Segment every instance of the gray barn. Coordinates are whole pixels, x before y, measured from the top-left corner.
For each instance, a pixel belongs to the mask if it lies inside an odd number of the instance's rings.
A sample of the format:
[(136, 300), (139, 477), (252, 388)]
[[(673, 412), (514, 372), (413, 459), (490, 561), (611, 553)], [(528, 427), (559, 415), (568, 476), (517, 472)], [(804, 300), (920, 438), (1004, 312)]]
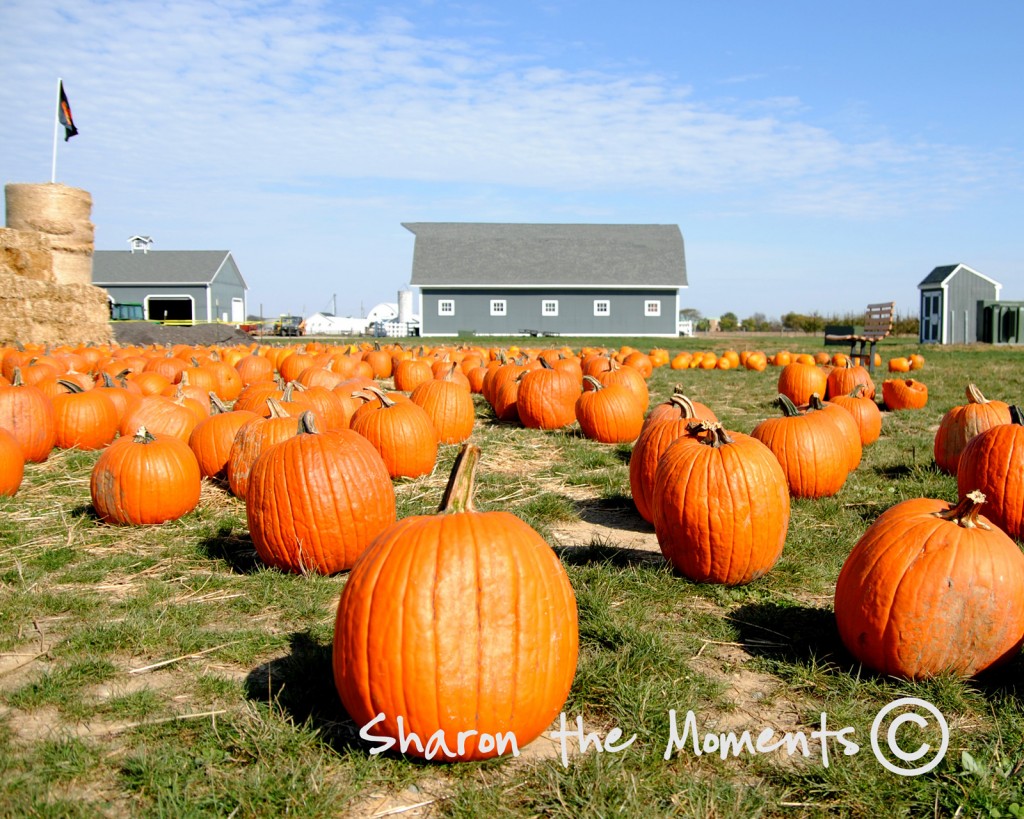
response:
[(95, 251), (93, 259), (93, 284), (106, 289), (113, 304), (142, 304), (144, 318), (154, 321), (224, 322), (241, 323), (246, 320), (246, 298), (247, 286), (229, 251), (150, 251), (148, 237), (132, 237), (132, 251)]
[(918, 286), (921, 298), (919, 337), (920, 343), (958, 344), (971, 343), (982, 340), (985, 302), (998, 301), (1001, 284), (963, 264), (935, 267)]
[(525, 224), (481, 223), (402, 223), (416, 236), (411, 283), (421, 290), (421, 335), (450, 336), (461, 334), (547, 334), (606, 336), (677, 336), (680, 288), (688, 286), (683, 241), (677, 225)]

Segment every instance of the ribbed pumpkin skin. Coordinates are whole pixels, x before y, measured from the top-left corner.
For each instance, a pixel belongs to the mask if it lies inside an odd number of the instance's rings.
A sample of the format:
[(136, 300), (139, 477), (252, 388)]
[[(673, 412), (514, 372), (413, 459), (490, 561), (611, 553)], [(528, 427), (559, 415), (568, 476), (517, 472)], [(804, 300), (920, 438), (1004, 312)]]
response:
[(252, 467), (257, 457), (266, 449), (298, 433), (298, 419), (287, 415), (281, 415), (268, 418), (257, 417), (247, 421), (239, 428), (229, 451), (225, 472), (230, 491), (237, 497), (244, 500), (247, 494), (249, 479)]
[(1002, 401), (985, 399), (981, 392), (971, 383), (967, 388), (968, 403), (954, 407), (945, 413), (940, 422), (934, 441), (933, 453), (937, 467), (948, 474), (956, 474), (961, 454), (968, 442), (980, 433), (996, 425), (1010, 423), (1009, 405)]
[(880, 436), (882, 424), (882, 416), (877, 404), (863, 392), (859, 392), (855, 389), (854, 393), (849, 395), (838, 395), (831, 399), (831, 403), (846, 409), (853, 417), (858, 427), (862, 447), (875, 442)]
[(827, 374), (818, 365), (793, 362), (784, 366), (779, 376), (777, 387), (778, 392), (790, 398), (794, 404), (801, 405), (809, 402), (812, 394), (825, 395), (827, 387)]
[(559, 429), (573, 423), (576, 419), (575, 411), (576, 401), (581, 391), (581, 386), (570, 373), (548, 367), (527, 371), (520, 382), (517, 400), (519, 419), (523, 426), (534, 429)]
[(876, 387), (867, 369), (860, 365), (855, 365), (846, 358), (844, 366), (836, 366), (827, 374), (827, 389), (826, 396), (830, 402), (840, 396), (847, 396), (854, 392), (858, 384), (865, 386), (864, 392), (865, 398), (874, 399), (876, 392)]
[(407, 399), (399, 402), (385, 404), (368, 411), (356, 411), (351, 420), (351, 428), (370, 442), (382, 458), (390, 476), (415, 478), (431, 473), (436, 462), (438, 442), (437, 433), (429, 417), (422, 407)]
[(19, 488), (23, 479), (25, 459), (20, 446), (12, 434), (5, 429), (0, 428), (0, 495), (13, 496)]
[(882, 382), (882, 392), (883, 402), (887, 408), (891, 410), (920, 409), (926, 406), (928, 398), (927, 386), (921, 382), (911, 379), (887, 379)]
[[(947, 502), (920, 497), (899, 503), (883, 513), (869, 527), (852, 550), (838, 576), (834, 606), (839, 633), (848, 650), (863, 664), (883, 674), (921, 680), (944, 672), (970, 676), (1019, 654), (1024, 634), (1024, 553), (999, 529), (966, 528), (933, 515), (951, 508)], [(981, 515), (977, 522), (988, 523)]]
[(585, 436), (589, 439), (604, 443), (624, 443), (636, 440), (640, 433), (644, 423), (643, 411), (639, 402), (634, 393), (624, 386), (616, 384), (579, 393), (575, 407), (575, 415)]
[(796, 497), (815, 498), (834, 496), (842, 487), (848, 477), (850, 454), (841, 432), (832, 420), (820, 412), (765, 419), (752, 430), (751, 435), (767, 446), (776, 457), (788, 482), (790, 492)]
[(1018, 540), (1024, 540), (1024, 427), (1017, 422), (993, 427), (972, 438), (961, 454), (957, 476), (960, 499), (976, 489), (985, 494), (987, 502), (983, 508), (986, 517), (1010, 536)]
[(13, 386), (0, 386), (0, 428), (7, 429), (18, 442), (26, 462), (38, 463), (46, 460), (54, 447), (56, 438), (55, 418), (51, 402), (38, 387), (27, 385), (17, 385), (17, 377)]
[(774, 566), (782, 552), (790, 517), (790, 498), (785, 475), (771, 451), (754, 438), (737, 432), (726, 433), (732, 441), (715, 446), (697, 442), (697, 432), (692, 431), (667, 447), (659, 462), (652, 496), (655, 531), (663, 554), (682, 574), (695, 581), (734, 585), (745, 584), (762, 576)]
[(252, 465), (246, 495), (246, 511), (249, 531), (259, 557), (269, 565), (294, 573), (315, 572), (328, 575), (350, 568), (372, 539), (396, 520), (396, 504), (393, 486), (380, 455), (366, 439), (349, 429), (320, 433), (302, 432), (263, 451)]
[[(444, 730), (446, 746), (456, 752), (459, 731), (477, 731), (493, 735), (513, 733), (520, 748), (545, 731), (564, 705), (575, 673), (578, 653), (578, 633), (575, 597), (563, 567), (539, 534), (510, 513), (495, 511), (407, 517), (377, 537), (357, 563), (344, 586), (337, 613), (333, 657), (335, 682), (345, 708), (358, 726), (365, 725), (382, 712), (388, 718), (370, 731), (378, 736), (399, 737), (397, 718), (401, 715), (406, 733), (413, 731), (426, 742), (435, 731)], [(460, 761), (496, 757), (498, 750), (480, 750), (478, 734), (466, 739)], [(412, 745), (409, 754), (424, 756)]]
[(644, 520), (653, 523), (654, 517), (652, 499), (658, 462), (665, 451), (675, 440), (687, 434), (687, 428), (693, 419), (683, 418), (672, 421), (666, 420), (647, 424), (636, 441), (630, 458), (629, 471), (632, 498), (638, 512)]
[(226, 478), (227, 466), (234, 441), (239, 429), (249, 421), (260, 417), (253, 412), (242, 410), (214, 414), (201, 422), (193, 429), (188, 442), (196, 457), (203, 477)]
[(115, 404), (102, 390), (96, 389), (85, 392), (74, 392), (59, 394), (52, 399), (56, 432), (55, 445), (62, 449), (76, 448), (89, 451), (103, 448), (112, 442), (118, 433), (119, 419)]
[(128, 437), (134, 435), (138, 428), (144, 426), (154, 434), (172, 435), (187, 443), (192, 431), (200, 419), (194, 410), (182, 405), (167, 397), (160, 395), (149, 395), (144, 397), (128, 411), (122, 419), (119, 428), (121, 436)]
[(462, 443), (472, 434), (475, 418), (475, 408), (470, 390), (462, 384), (448, 380), (432, 378), (413, 389), (410, 397), (412, 401), (424, 409), (434, 426), (438, 439), (442, 443)]
[(139, 435), (120, 437), (102, 451), (93, 468), (90, 478), (90, 492), (97, 515), (103, 522), (122, 524), (156, 524), (179, 518), (193, 509), (198, 503), (201, 491), (201, 478), (197, 460), (188, 445), (174, 436), (157, 435), (145, 442), (139, 440)]

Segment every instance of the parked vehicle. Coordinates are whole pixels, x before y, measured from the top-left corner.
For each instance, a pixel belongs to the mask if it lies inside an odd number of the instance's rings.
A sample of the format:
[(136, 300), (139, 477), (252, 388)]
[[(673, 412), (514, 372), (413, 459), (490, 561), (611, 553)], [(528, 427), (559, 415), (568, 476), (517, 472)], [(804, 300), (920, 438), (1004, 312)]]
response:
[(111, 303), (111, 320), (119, 321), (126, 320), (145, 320), (143, 304), (137, 303)]
[(273, 328), (273, 335), (278, 336), (297, 336), (302, 335), (303, 330), (301, 325), (303, 320), (301, 316), (285, 315), (281, 315), (275, 322)]

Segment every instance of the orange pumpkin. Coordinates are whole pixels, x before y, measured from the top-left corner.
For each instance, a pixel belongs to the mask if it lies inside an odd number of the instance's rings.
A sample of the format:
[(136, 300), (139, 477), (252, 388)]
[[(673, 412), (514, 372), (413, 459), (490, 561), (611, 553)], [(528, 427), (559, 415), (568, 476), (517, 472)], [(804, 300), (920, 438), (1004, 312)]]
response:
[(1016, 405), (1010, 408), (1011, 423), (994, 426), (980, 433), (969, 441), (960, 456), (957, 474), (958, 488), (961, 499), (974, 489), (980, 490), (987, 498), (985, 509), (986, 517), (1010, 536), (1018, 540), (1024, 540), (1024, 412)]
[(574, 677), (578, 654), (577, 609), (572, 587), (561, 563), (539, 534), (520, 519), (504, 511), (477, 512), (472, 503), (472, 475), (480, 450), (466, 445), (458, 457), (438, 514), (406, 517), (377, 536), (352, 568), (339, 599), (333, 645), (334, 680), (345, 710), (371, 737), (399, 737), (399, 719), (405, 734), (416, 733), (423, 745), (410, 744), (408, 754), (445, 761), (486, 759), (512, 750), (495, 739), (512, 737), (519, 748), (539, 736), (563, 707)]
[(1001, 401), (987, 399), (973, 383), (966, 387), (967, 404), (950, 408), (942, 418), (935, 436), (933, 451), (936, 464), (940, 470), (949, 474), (956, 474), (961, 454), (968, 442), (979, 433), (999, 424), (1006, 424), (1010, 422), (1009, 405)]
[(301, 414), (296, 434), (264, 450), (253, 463), (246, 493), (246, 512), (248, 527), (258, 555), (267, 564), (292, 573), (312, 572), (328, 575), (350, 568), (372, 539), (396, 520), (396, 504), (393, 486), (381, 456), (367, 440), (351, 429), (318, 433), (312, 413)]
[(888, 509), (871, 524), (849, 554), (839, 574), (835, 591), (834, 610), (840, 635), (848, 650), (863, 664), (883, 674), (919, 680), (946, 673), (970, 676), (1019, 656), (1024, 635), (1024, 555), (1014, 542), (978, 513), (985, 495), (973, 491), (954, 507), (937, 499), (919, 498), (904, 501)]
[(885, 379), (882, 384), (882, 395), (885, 406), (890, 410), (920, 409), (926, 406), (928, 398), (928, 390), (926, 385), (913, 379)]

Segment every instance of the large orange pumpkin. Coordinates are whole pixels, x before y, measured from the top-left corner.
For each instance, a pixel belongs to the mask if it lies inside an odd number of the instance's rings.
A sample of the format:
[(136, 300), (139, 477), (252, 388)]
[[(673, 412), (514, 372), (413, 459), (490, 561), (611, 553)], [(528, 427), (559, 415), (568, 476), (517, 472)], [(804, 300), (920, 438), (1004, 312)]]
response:
[(1024, 540), (1024, 412), (1016, 405), (1010, 408), (1011, 423), (994, 426), (971, 439), (961, 454), (957, 474), (959, 496), (963, 498), (975, 488), (984, 493), (987, 499), (985, 510), (986, 517), (1016, 540)]
[(135, 434), (119, 438), (102, 451), (92, 470), (90, 478), (90, 494), (98, 517), (105, 522), (120, 524), (155, 524), (179, 518), (193, 509), (198, 503), (201, 491), (201, 476), (195, 455), (185, 442), (171, 435), (152, 435), (143, 426)]
[(813, 357), (810, 363), (795, 361), (784, 366), (779, 376), (777, 387), (779, 393), (788, 397), (794, 404), (799, 405), (808, 403), (812, 394), (816, 393), (822, 396), (826, 394), (828, 377), (824, 370), (813, 363)]
[(25, 460), (20, 445), (11, 433), (0, 427), (0, 495), (13, 496), (18, 490), (23, 480)]
[(690, 425), (690, 430), (667, 447), (658, 464), (652, 498), (656, 536), (663, 554), (682, 574), (695, 581), (734, 585), (749, 583), (769, 571), (781, 555), (789, 525), (790, 499), (786, 477), (772, 452), (757, 439), (737, 432), (728, 432), (718, 423), (704, 422)]
[(939, 469), (949, 474), (956, 474), (961, 454), (968, 442), (979, 433), (999, 424), (1006, 424), (1010, 422), (1009, 406), (1005, 402), (986, 399), (976, 385), (972, 383), (966, 387), (967, 403), (950, 409), (941, 419), (934, 441), (934, 458)]
[(970, 676), (1018, 656), (1024, 639), (1024, 554), (1007, 535), (978, 514), (985, 495), (972, 491), (955, 508), (940, 500), (924, 498), (908, 499), (888, 509), (871, 524), (849, 554), (837, 579), (834, 606), (839, 633), (848, 650), (864, 665), (884, 674), (919, 680), (943, 673)]
[(45, 461), (54, 447), (56, 438), (55, 418), (51, 401), (37, 386), (23, 384), (20, 368), (15, 367), (13, 373), (11, 386), (0, 386), (0, 428), (6, 428), (18, 442), (26, 462), (36, 463)]
[(350, 568), (373, 538), (396, 520), (395, 493), (386, 468), (378, 452), (365, 438), (349, 429), (318, 433), (312, 413), (306, 412), (300, 416), (297, 434), (264, 450), (253, 463), (246, 493), (246, 512), (249, 530), (258, 555), (265, 563), (289, 572), (331, 574)]
[(343, 704), (355, 723), (377, 738), (399, 738), (399, 719), (405, 734), (416, 733), (423, 745), (410, 745), (408, 754), (445, 761), (486, 759), (512, 750), (495, 739), (512, 737), (518, 749), (539, 736), (562, 709), (574, 676), (578, 653), (578, 630), (575, 597), (565, 570), (549, 546), (534, 529), (505, 511), (479, 512), (472, 505), (472, 476), (480, 449), (466, 444), (457, 459), (438, 515), (408, 516), (380, 534), (359, 559), (347, 579), (338, 606), (333, 647), (334, 680)]

